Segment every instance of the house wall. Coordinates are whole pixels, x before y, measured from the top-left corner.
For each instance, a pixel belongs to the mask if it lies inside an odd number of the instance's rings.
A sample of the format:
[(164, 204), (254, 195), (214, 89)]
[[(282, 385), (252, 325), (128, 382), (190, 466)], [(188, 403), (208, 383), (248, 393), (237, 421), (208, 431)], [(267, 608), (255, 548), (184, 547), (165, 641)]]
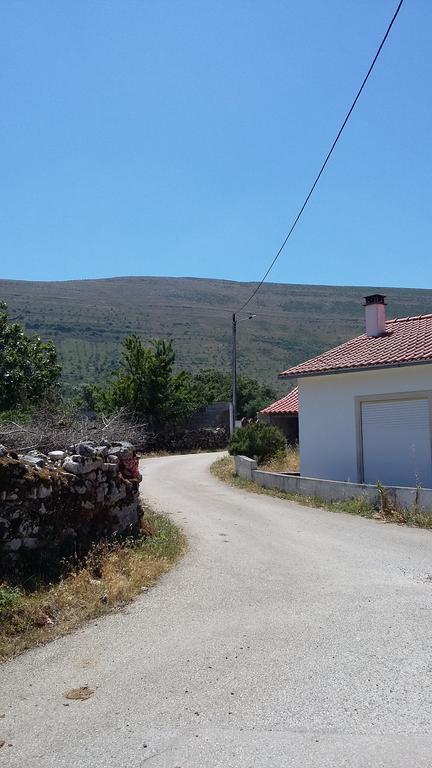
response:
[(432, 364), (390, 369), (319, 376), (299, 379), (299, 424), (300, 468), (302, 476), (354, 482), (359, 482), (356, 417), (356, 397), (426, 391), (432, 391)]

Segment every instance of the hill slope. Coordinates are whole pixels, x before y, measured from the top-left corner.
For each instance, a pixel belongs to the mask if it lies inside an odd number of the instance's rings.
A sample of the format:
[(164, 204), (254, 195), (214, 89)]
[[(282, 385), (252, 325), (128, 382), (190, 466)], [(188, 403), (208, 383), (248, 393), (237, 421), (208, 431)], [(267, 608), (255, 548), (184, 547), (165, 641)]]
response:
[[(138, 333), (144, 338), (174, 338), (178, 365), (193, 371), (206, 366), (228, 370), (230, 365), (231, 343), (231, 314), (249, 295), (253, 284), (218, 280), (187, 278), (125, 277), (108, 279), (56, 282), (0, 281), (0, 298), (7, 302), (12, 317), (22, 322), (28, 331), (56, 341), (64, 367), (64, 381), (69, 386), (83, 382), (102, 381), (116, 365), (121, 341), (127, 334)], [(377, 290), (387, 295), (388, 317), (411, 315), (432, 312), (432, 290), (396, 289), (292, 285), (271, 283), (264, 286), (247, 310), (258, 313), (253, 321), (241, 323), (238, 328), (238, 348), (239, 370), (274, 386), (275, 390), (282, 393), (287, 385), (276, 380), (278, 372), (321, 352), (363, 331), (362, 296)]]

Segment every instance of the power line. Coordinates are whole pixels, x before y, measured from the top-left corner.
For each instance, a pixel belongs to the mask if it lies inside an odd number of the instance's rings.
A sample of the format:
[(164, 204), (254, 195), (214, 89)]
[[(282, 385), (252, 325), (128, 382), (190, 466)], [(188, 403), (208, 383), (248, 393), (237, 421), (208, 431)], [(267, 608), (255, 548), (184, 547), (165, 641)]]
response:
[(364, 88), (385, 43), (392, 27), (398, 15), (404, 0), (400, 0), (395, 12), (389, 24), (377, 51), (357, 93), (335, 138), (306, 197), (283, 242), (263, 277), (244, 304), (236, 312), (240, 312), (245, 308), (259, 291), (283, 250), (302, 215), (334, 150), (349, 119)]

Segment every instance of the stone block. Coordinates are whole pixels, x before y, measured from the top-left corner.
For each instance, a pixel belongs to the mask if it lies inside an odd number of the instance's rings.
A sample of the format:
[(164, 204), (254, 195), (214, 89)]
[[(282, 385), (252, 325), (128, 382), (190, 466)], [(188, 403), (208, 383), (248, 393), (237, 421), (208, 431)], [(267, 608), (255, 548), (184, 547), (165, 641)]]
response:
[(22, 547), (26, 549), (32, 549), (32, 550), (36, 549), (42, 545), (37, 537), (26, 537), (22, 539)]
[(47, 458), (43, 456), (24, 455), (22, 458), (23, 461), (37, 468), (42, 468), (46, 466), (47, 462)]
[(38, 489), (37, 495), (39, 499), (44, 498), (46, 498), (52, 494), (52, 486), (44, 485), (40, 485)]
[(14, 539), (7, 541), (3, 546), (8, 550), (15, 552), (21, 548), (22, 544), (22, 539), (20, 538), (14, 538)]
[(96, 503), (101, 504), (103, 503), (105, 496), (104, 490), (102, 486), (99, 486), (96, 491)]
[(56, 450), (54, 451), (50, 451), (48, 454), (48, 458), (52, 461), (56, 462), (58, 461), (62, 461), (66, 456), (66, 455), (65, 451), (60, 450)]

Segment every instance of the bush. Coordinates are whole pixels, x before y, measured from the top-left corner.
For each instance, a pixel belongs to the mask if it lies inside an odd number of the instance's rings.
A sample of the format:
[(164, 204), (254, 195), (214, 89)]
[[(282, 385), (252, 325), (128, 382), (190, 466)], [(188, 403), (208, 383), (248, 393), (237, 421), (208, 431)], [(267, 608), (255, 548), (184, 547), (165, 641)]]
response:
[(21, 599), (21, 595), (18, 589), (10, 587), (4, 584), (0, 584), (0, 618), (8, 614), (8, 612), (16, 608), (19, 603)]
[(261, 422), (256, 422), (235, 430), (229, 441), (228, 450), (231, 455), (243, 455), (255, 460), (259, 463), (272, 459), (280, 452), (286, 450), (286, 440), (283, 434), (277, 427), (268, 425)]

